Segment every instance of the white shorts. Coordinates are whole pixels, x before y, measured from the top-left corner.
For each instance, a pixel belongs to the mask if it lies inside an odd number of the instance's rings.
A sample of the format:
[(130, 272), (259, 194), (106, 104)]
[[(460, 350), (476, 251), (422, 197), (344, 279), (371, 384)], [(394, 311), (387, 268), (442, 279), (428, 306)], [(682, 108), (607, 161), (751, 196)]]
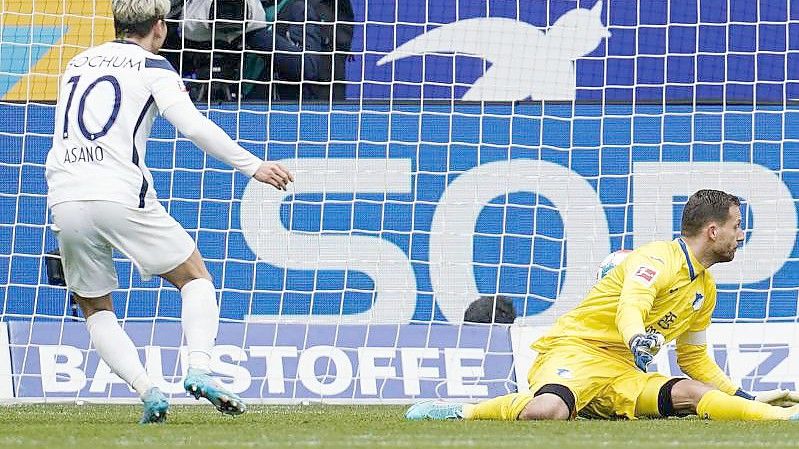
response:
[(111, 201), (71, 201), (57, 204), (51, 207), (53, 229), (58, 239), (66, 283), (69, 289), (78, 295), (87, 298), (93, 298), (105, 295), (118, 288), (118, 281), (111, 250), (116, 248), (133, 262), (144, 280), (170, 271), (186, 261), (196, 248), (195, 242), (175, 219), (171, 217), (159, 202), (155, 201), (143, 208), (138, 208)]

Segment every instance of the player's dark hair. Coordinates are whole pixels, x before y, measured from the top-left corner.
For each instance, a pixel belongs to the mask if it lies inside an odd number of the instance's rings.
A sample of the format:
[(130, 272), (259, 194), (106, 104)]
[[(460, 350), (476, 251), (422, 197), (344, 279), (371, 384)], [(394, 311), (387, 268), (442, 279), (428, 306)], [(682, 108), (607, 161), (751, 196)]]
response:
[(682, 235), (689, 237), (697, 235), (707, 224), (712, 222), (723, 223), (727, 221), (729, 217), (729, 209), (733, 206), (740, 206), (740, 200), (735, 196), (718, 190), (704, 189), (696, 192), (689, 199), (683, 210), (682, 217)]
[(154, 17), (144, 21), (135, 23), (125, 23), (114, 19), (114, 26), (117, 38), (122, 38), (126, 36), (130, 36), (145, 37), (159, 20), (164, 20), (163, 15), (158, 17)]
[(511, 299), (501, 295), (495, 296), (483, 296), (471, 303), (465, 312), (464, 317), (464, 322), (481, 323), (494, 323), (509, 324), (513, 323), (516, 317), (515, 308)]

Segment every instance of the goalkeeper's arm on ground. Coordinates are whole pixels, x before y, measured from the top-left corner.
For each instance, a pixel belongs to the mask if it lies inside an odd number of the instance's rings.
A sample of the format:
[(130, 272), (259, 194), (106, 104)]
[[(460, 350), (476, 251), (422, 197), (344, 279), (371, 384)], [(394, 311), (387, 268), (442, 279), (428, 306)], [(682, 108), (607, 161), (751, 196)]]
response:
[(739, 387), (735, 385), (710, 356), (707, 351), (705, 332), (704, 330), (695, 332), (689, 331), (678, 337), (676, 345), (677, 359), (678, 364), (683, 372), (691, 378), (708, 384), (728, 394), (735, 394)]
[(799, 392), (782, 389), (771, 390), (752, 394), (735, 385), (710, 356), (707, 351), (705, 331), (693, 332), (688, 331), (677, 339), (677, 362), (683, 372), (693, 379), (709, 384), (726, 393), (777, 406), (788, 407), (799, 404)]

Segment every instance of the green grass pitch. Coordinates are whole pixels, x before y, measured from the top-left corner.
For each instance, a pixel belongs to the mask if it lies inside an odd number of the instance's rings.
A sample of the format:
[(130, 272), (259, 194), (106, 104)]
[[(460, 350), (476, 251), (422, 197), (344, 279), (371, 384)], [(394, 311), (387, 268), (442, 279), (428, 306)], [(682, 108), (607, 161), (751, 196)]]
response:
[(0, 448), (82, 448), (86, 449), (121, 448), (263, 448), (286, 447), (339, 448), (555, 448), (559, 449), (604, 447), (611, 448), (786, 448), (799, 446), (799, 422), (710, 422), (697, 419), (645, 420), (636, 421), (514, 422), (408, 422), (402, 416), (405, 406), (344, 406), (322, 405), (300, 406), (252, 406), (246, 415), (236, 418), (224, 417), (209, 406), (173, 406), (168, 424), (143, 426), (135, 424), (141, 408), (131, 405), (17, 405), (0, 407)]

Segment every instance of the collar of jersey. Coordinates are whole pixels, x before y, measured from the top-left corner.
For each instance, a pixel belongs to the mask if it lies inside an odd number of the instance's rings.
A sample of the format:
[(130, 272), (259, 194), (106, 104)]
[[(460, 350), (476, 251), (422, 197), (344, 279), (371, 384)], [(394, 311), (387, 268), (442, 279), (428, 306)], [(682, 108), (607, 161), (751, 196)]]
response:
[(129, 40), (123, 39), (116, 39), (111, 42), (123, 44), (134, 45), (138, 46), (142, 48), (138, 43)]
[(684, 241), (683, 239), (678, 237), (676, 240), (679, 245), (682, 252), (685, 258), (691, 280), (692, 282), (704, 269), (704, 267), (692, 253), (690, 249)]

